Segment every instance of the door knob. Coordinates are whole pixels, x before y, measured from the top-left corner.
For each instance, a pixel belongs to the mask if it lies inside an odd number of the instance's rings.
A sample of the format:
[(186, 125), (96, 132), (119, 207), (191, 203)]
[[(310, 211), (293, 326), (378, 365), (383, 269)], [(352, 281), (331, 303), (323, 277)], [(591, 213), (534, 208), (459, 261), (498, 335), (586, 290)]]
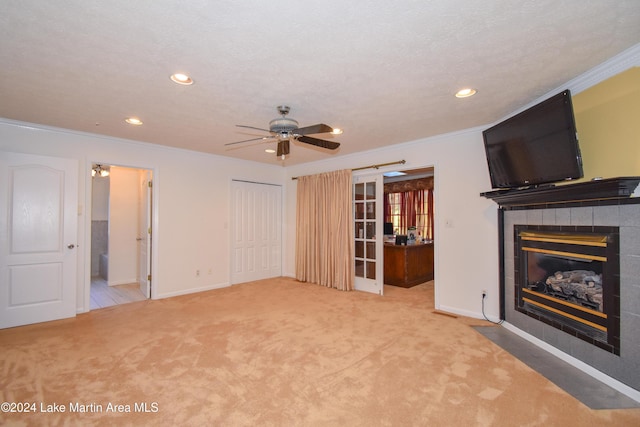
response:
[(75, 245), (74, 244), (70, 244), (67, 246), (70, 250), (71, 249), (75, 248)]

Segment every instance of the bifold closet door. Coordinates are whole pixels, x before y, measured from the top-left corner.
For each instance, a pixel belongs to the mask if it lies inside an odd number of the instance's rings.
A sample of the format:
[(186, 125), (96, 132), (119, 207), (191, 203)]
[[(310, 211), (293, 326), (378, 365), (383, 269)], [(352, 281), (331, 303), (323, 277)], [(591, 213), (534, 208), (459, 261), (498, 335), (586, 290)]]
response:
[(282, 240), (282, 186), (233, 180), (232, 185), (232, 193), (231, 256), (231, 284), (239, 283), (281, 276)]

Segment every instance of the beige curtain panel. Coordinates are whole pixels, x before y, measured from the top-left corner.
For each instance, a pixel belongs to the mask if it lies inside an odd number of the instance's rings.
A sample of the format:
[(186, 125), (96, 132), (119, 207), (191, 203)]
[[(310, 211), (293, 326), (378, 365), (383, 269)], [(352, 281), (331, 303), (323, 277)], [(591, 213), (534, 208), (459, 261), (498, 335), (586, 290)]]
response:
[(352, 186), (352, 170), (342, 170), (315, 175), (299, 177), (297, 181), (297, 209), (296, 224), (297, 228), (296, 247), (296, 280), (312, 283), (347, 291), (354, 289), (353, 251)]

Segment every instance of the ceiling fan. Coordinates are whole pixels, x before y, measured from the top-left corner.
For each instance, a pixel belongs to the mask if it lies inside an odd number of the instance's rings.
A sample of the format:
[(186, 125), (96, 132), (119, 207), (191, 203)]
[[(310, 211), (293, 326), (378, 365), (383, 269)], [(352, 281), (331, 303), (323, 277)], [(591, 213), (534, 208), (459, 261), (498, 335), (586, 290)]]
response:
[(340, 134), (340, 132), (325, 124), (320, 124), (299, 128), (296, 120), (286, 117), (290, 110), (290, 106), (282, 105), (276, 108), (282, 117), (271, 120), (269, 124), (269, 129), (265, 129), (251, 126), (241, 125), (235, 125), (238, 127), (252, 129), (269, 132), (269, 136), (254, 138), (225, 144), (225, 146), (260, 140), (269, 142), (274, 141), (278, 141), (276, 155), (284, 160), (285, 156), (290, 153), (290, 141), (295, 140), (307, 144), (331, 150), (337, 149), (341, 143), (311, 137), (306, 135), (324, 133)]

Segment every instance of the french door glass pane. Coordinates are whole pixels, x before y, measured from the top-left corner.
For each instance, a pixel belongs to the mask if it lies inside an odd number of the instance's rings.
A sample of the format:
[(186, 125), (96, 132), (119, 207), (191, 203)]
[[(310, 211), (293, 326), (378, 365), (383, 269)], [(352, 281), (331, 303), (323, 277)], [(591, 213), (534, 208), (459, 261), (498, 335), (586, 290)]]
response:
[(375, 280), (376, 276), (376, 266), (375, 262), (367, 262), (367, 278)]
[(367, 260), (374, 260), (376, 259), (375, 242), (367, 242), (366, 245), (366, 256)]
[(368, 182), (370, 183), (366, 183), (366, 198), (370, 200), (375, 199), (376, 194), (375, 187), (375, 182)]
[(355, 184), (354, 193), (355, 200), (363, 200), (364, 198), (365, 191), (364, 186), (364, 184)]
[(366, 224), (366, 239), (369, 240), (375, 240), (375, 234), (376, 226), (375, 222), (367, 221)]
[(367, 219), (375, 219), (375, 201), (373, 202), (367, 202), (366, 205), (366, 215)]
[(364, 261), (356, 259), (355, 264), (355, 275), (358, 277), (364, 277)]

